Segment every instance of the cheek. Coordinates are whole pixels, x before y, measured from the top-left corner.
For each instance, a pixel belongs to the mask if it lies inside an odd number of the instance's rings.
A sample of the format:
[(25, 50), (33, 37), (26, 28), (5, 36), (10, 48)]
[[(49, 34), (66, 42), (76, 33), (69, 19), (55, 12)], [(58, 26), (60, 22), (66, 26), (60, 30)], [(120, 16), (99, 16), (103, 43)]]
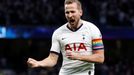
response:
[(76, 17), (79, 18), (82, 16), (79, 14), (77, 14)]
[(65, 13), (66, 20), (68, 17)]

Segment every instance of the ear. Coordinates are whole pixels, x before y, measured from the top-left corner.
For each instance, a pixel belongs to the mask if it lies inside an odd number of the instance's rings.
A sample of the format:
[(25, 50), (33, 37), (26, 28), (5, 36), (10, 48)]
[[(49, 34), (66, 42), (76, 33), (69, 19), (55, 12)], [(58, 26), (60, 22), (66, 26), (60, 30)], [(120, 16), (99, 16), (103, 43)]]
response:
[(80, 16), (84, 15), (83, 14), (83, 11), (81, 9), (80, 11)]

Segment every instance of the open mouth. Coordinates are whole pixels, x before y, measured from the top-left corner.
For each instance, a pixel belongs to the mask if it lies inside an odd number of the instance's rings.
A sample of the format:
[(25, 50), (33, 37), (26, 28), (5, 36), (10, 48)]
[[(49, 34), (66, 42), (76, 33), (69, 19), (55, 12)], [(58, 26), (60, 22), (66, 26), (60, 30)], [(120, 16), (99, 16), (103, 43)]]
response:
[(76, 21), (72, 19), (68, 22), (73, 23)]

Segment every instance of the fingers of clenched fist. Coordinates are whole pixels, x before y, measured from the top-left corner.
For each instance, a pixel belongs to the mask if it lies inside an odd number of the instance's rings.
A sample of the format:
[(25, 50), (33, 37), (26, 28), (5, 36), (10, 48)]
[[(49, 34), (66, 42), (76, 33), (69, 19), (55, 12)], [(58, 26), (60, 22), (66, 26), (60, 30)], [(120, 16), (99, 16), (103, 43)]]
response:
[(72, 52), (70, 51), (66, 51), (66, 56), (68, 57), (72, 55)]
[(32, 68), (37, 67), (39, 66), (38, 61), (34, 59), (30, 58), (29, 58), (27, 62), (28, 66)]
[(76, 52), (70, 51), (66, 51), (66, 57), (70, 59), (76, 60), (79, 54)]

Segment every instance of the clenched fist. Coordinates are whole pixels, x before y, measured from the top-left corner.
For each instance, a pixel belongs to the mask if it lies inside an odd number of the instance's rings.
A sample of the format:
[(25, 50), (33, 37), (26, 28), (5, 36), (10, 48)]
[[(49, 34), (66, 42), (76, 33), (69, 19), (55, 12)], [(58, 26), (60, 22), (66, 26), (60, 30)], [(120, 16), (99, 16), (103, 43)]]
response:
[(28, 66), (32, 68), (39, 67), (39, 61), (36, 60), (32, 58), (29, 58), (27, 62)]
[(80, 53), (71, 51), (66, 51), (66, 57), (73, 60), (79, 60), (80, 56), (81, 56)]

